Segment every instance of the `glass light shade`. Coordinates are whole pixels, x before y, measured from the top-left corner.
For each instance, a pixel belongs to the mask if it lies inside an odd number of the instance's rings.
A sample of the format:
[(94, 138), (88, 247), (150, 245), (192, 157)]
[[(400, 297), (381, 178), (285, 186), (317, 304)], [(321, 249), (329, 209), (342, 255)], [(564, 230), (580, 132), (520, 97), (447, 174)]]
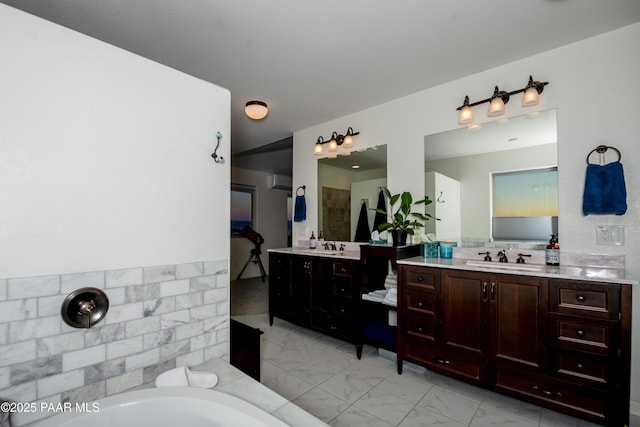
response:
[(498, 116), (504, 114), (505, 110), (505, 106), (503, 101), (501, 98), (497, 97), (493, 98), (491, 102), (489, 107), (488, 116)]
[(343, 143), (343, 147), (348, 148), (354, 147), (353, 146), (353, 137), (350, 135), (346, 135), (344, 138)]
[(314, 147), (313, 154), (315, 155), (319, 155), (323, 154), (323, 149), (322, 144), (316, 143)]
[(464, 124), (468, 124), (474, 121), (474, 114), (470, 106), (465, 106), (460, 110), (459, 117), (459, 124), (463, 125)]
[(268, 112), (267, 104), (263, 102), (259, 101), (250, 101), (246, 103), (245, 110), (245, 114), (250, 118), (254, 120), (261, 120), (267, 116)]
[(338, 151), (338, 147), (337, 142), (335, 139), (333, 139), (329, 141), (328, 151), (330, 152), (334, 152)]
[(539, 95), (536, 89), (537, 88), (531, 87), (526, 90), (523, 96), (522, 105), (524, 107), (528, 107), (537, 105), (539, 102)]

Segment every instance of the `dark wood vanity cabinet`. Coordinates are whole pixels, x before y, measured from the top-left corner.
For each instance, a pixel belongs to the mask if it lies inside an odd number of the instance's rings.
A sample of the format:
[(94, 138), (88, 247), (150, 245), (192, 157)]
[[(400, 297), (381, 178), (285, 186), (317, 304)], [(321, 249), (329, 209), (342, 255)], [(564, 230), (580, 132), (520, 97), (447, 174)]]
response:
[[(351, 342), (355, 335), (355, 311), (354, 302), (358, 291), (354, 281), (358, 271), (358, 262), (346, 259), (338, 259), (278, 253), (269, 253), (270, 268), (269, 289), (269, 318), (272, 325), (274, 316)], [(281, 271), (287, 267), (288, 272)]]
[(626, 285), (504, 274), (499, 274), (420, 266), (402, 265), (400, 269), (399, 289), (398, 370), (405, 359), (447, 375), (556, 410), (606, 425), (622, 426), (628, 421), (629, 407), (631, 287)]

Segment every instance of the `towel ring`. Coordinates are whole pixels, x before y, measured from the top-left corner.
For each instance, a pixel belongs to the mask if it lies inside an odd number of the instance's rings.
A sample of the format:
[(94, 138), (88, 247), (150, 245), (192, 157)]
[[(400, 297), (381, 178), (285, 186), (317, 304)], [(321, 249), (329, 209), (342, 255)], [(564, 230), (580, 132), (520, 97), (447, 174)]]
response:
[(618, 156), (618, 161), (622, 160), (621, 159), (621, 154), (619, 150), (612, 146), (600, 145), (594, 149), (590, 151), (586, 158), (586, 163), (589, 164), (589, 157), (595, 152), (597, 152), (602, 155), (610, 148), (616, 152)]
[[(304, 184), (303, 186), (299, 186), (296, 191), (296, 195), (299, 196), (305, 195), (306, 190), (306, 186)], [(302, 194), (299, 193), (299, 190), (302, 190)]]

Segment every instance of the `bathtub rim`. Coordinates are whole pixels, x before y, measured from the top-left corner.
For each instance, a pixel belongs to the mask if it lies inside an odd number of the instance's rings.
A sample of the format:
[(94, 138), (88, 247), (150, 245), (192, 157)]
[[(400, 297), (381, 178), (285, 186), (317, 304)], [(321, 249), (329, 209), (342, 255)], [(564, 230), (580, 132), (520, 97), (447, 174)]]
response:
[[(241, 398), (218, 390), (188, 387), (168, 387), (164, 388), (148, 388), (128, 391), (95, 400), (87, 403), (98, 402), (101, 410), (151, 400), (155, 398), (177, 397), (208, 401), (226, 405), (243, 412), (264, 422), (270, 427), (291, 427), (267, 411)], [(66, 412), (53, 415), (30, 424), (25, 427), (57, 427), (62, 423), (90, 414), (84, 413)]]

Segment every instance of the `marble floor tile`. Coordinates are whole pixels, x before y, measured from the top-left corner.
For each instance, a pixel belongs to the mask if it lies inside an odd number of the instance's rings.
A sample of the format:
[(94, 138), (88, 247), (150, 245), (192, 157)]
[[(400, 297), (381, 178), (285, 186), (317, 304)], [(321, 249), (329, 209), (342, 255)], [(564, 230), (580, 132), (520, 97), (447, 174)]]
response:
[(397, 427), (429, 427), (433, 426), (440, 427), (466, 427), (467, 425), (454, 420), (443, 415), (429, 410), (427, 408), (416, 406), (402, 421)]
[(484, 408), (491, 412), (500, 412), (513, 415), (533, 421), (537, 424), (540, 422), (542, 411), (541, 407), (506, 396), (496, 393), (489, 393), (481, 403), (480, 408)]
[(515, 415), (487, 405), (483, 406), (481, 405), (476, 412), (469, 426), (472, 427), (500, 427), (504, 426), (517, 427), (538, 427), (539, 423), (535, 421)]
[(398, 425), (413, 408), (414, 404), (398, 397), (380, 390), (373, 389), (355, 402), (355, 406), (393, 425)]
[(315, 385), (319, 385), (335, 375), (341, 371), (341, 367), (331, 364), (325, 364), (324, 362), (320, 362), (314, 359), (312, 359), (296, 367), (289, 371), (292, 374)]
[(417, 405), (421, 406), (467, 425), (469, 424), (480, 404), (476, 401), (451, 392), (438, 386), (434, 386)]
[(334, 376), (320, 385), (319, 387), (341, 399), (352, 403), (356, 401), (373, 387), (369, 384), (343, 373), (339, 373)]
[(329, 423), (331, 427), (390, 427), (392, 425), (356, 407), (352, 406), (345, 411)]
[(373, 386), (375, 386), (391, 374), (397, 375), (396, 370), (396, 365), (394, 362), (384, 359), (370, 357), (372, 358), (364, 358), (357, 363), (353, 363), (342, 372), (367, 383)]
[(376, 384), (375, 390), (391, 394), (413, 403), (418, 403), (433, 386), (426, 378), (425, 374), (408, 369), (404, 369), (402, 375), (390, 374), (377, 385)]
[(573, 417), (553, 411), (547, 409), (543, 409), (541, 417), (540, 426), (543, 427), (595, 427), (599, 425), (584, 420)]
[(330, 393), (318, 388), (314, 388), (296, 399), (293, 403), (311, 413), (325, 422), (329, 422), (336, 417), (350, 406), (350, 403), (338, 398)]
[(288, 372), (284, 372), (269, 381), (265, 381), (265, 385), (291, 402), (315, 387), (314, 385)]

